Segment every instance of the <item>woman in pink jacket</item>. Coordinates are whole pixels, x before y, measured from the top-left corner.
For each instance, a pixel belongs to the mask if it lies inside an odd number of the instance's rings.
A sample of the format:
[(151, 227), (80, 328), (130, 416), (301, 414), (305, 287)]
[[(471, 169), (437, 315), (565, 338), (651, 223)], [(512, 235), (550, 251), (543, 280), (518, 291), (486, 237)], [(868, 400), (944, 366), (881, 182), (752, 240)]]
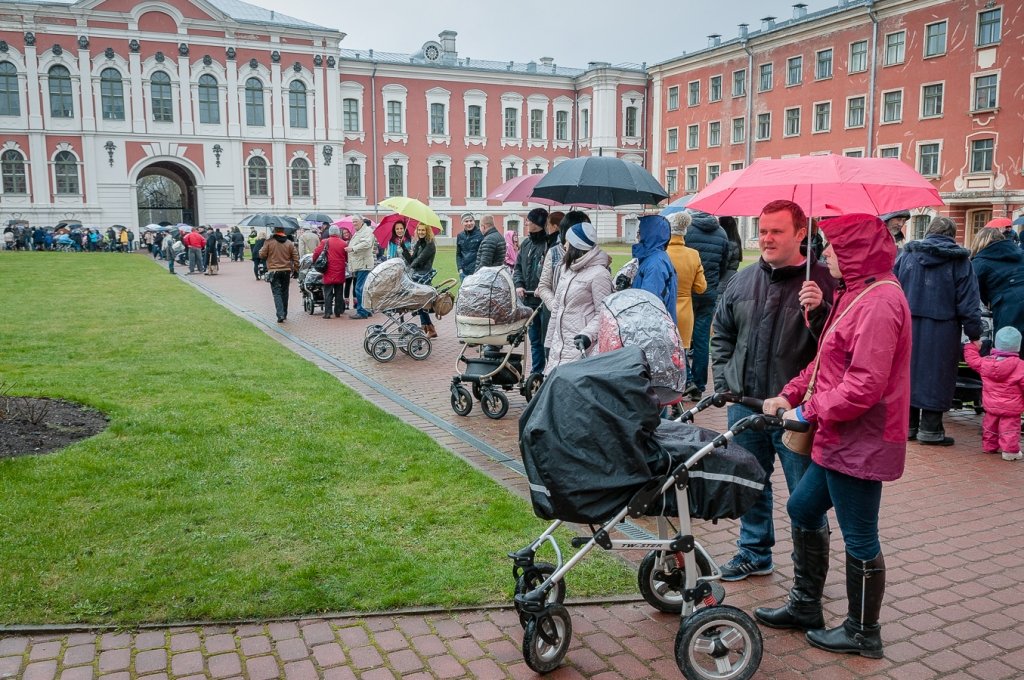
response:
[[(802, 532), (806, 549), (794, 552), (794, 582), (788, 602), (780, 608), (759, 608), (754, 612), (759, 621), (772, 627), (808, 629), (806, 637), (813, 646), (833, 652), (854, 653), (871, 658), (882, 658), (879, 616), (885, 585), (885, 565), (877, 532), (882, 483), (900, 478), (904, 470), (910, 394), (911, 317), (907, 301), (892, 271), (897, 249), (884, 224), (875, 216), (854, 213), (820, 223), (830, 243), (824, 254), (831, 272), (840, 282), (814, 362), (783, 388), (779, 397), (764, 401), (765, 413), (786, 409), (785, 417), (809, 422), (817, 426), (808, 470), (792, 493), (787, 507), (794, 533)], [(841, 626), (825, 631), (821, 599), (828, 566), (828, 527), (825, 513), (834, 506), (846, 549), (847, 618)], [(813, 381), (811, 397), (805, 397)]]

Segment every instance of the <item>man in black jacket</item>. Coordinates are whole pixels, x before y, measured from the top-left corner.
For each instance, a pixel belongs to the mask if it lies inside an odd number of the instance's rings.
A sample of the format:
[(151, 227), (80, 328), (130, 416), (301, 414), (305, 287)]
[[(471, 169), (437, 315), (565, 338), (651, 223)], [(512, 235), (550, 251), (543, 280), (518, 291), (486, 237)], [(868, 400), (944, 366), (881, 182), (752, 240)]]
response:
[[(836, 283), (825, 266), (816, 261), (811, 266), (811, 281), (805, 280), (806, 261), (800, 247), (807, 237), (808, 220), (799, 206), (788, 201), (774, 201), (765, 206), (759, 220), (760, 261), (736, 273), (720, 300), (714, 319), (715, 334), (711, 341), (715, 391), (726, 391), (759, 399), (777, 396), (783, 387), (814, 359), (818, 338), (822, 332)], [(722, 580), (732, 581), (773, 572), (772, 549), (775, 543), (772, 509), (773, 499), (770, 481), (755, 504), (741, 519), (739, 551), (722, 569)], [(735, 442), (753, 453), (770, 477), (778, 455), (790, 492), (810, 464), (810, 458), (792, 452), (781, 443), (781, 432), (747, 431), (737, 435)], [(805, 593), (807, 603), (816, 603), (820, 617), (820, 591), (824, 583), (824, 573), (808, 576), (803, 566), (822, 562), (804, 559), (808, 551), (828, 554), (828, 528), (815, 532), (794, 531), (794, 560), (798, 587), (793, 592)], [(728, 414), (729, 425), (755, 412), (741, 405), (731, 405)]]
[(691, 397), (698, 398), (705, 391), (708, 375), (709, 344), (711, 324), (717, 302), (719, 281), (727, 274), (729, 256), (729, 239), (715, 217), (699, 211), (690, 211), (693, 220), (685, 233), (685, 243), (687, 247), (698, 250), (707, 283), (706, 293), (692, 295), (694, 319), (694, 326), (691, 345), (692, 355), (688, 377), (692, 385)]
[(475, 216), (471, 213), (463, 213), (462, 218), (463, 231), (459, 233), (456, 239), (456, 262), (458, 272), (461, 280), (475, 272), (477, 255), (481, 241), (483, 237), (476, 225)]
[[(541, 299), (534, 294), (539, 282), (545, 255), (548, 249), (548, 235), (545, 231), (549, 215), (544, 208), (535, 208), (527, 214), (527, 239), (521, 244), (513, 274), (517, 295), (528, 306), (535, 310), (542, 304)], [(535, 316), (528, 329), (528, 334), (531, 353), (531, 373), (543, 374), (545, 365), (544, 338), (544, 309)]]
[(473, 272), (484, 267), (491, 267), (504, 265), (506, 250), (506, 244), (503, 236), (496, 228), (493, 217), (486, 214), (481, 220), (480, 228), (483, 236), (480, 243), (476, 259), (476, 266)]

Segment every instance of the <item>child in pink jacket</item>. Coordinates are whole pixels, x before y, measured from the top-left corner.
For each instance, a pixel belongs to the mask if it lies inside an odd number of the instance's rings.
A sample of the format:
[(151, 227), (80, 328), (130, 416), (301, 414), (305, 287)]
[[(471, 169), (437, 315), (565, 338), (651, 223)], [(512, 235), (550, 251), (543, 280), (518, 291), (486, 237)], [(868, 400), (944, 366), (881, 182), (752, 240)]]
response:
[(981, 375), (983, 386), (983, 401), (985, 412), (983, 423), (983, 449), (985, 453), (997, 453), (1002, 451), (1002, 459), (1009, 461), (1021, 460), (1022, 456), (1020, 449), (1020, 421), (1024, 408), (1024, 364), (1019, 355), (1021, 344), (1021, 333), (1013, 327), (1008, 326), (999, 330), (995, 337), (995, 348), (989, 356), (981, 358), (977, 344), (969, 343), (964, 348), (965, 360), (971, 368)]

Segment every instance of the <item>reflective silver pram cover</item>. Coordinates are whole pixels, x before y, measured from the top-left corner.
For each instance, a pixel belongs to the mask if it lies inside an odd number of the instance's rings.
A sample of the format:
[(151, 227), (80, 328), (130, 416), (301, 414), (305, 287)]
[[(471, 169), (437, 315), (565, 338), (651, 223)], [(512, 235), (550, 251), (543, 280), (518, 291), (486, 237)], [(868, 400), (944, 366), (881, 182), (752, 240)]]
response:
[(402, 258), (392, 258), (380, 263), (369, 272), (364, 286), (362, 303), (365, 308), (372, 310), (406, 310), (413, 311), (430, 305), (437, 295), (433, 287), (415, 283), (407, 273), (405, 263)]
[(534, 311), (517, 298), (512, 275), (505, 266), (481, 268), (462, 282), (456, 302), (457, 337), (474, 343), (504, 345), (506, 336), (522, 329)]

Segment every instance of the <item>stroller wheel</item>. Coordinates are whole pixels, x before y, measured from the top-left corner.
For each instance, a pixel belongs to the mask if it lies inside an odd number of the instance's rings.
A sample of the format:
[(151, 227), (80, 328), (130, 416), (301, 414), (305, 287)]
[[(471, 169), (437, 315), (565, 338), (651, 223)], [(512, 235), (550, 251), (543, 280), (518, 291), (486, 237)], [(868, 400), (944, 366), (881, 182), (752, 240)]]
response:
[[(525, 594), (535, 590), (545, 580), (556, 571), (555, 565), (547, 562), (537, 562), (532, 567), (526, 568), (517, 580), (514, 591), (516, 595)], [(551, 586), (545, 598), (547, 604), (563, 604), (566, 596), (566, 588), (564, 579)], [(525, 628), (531, 618), (519, 609), (518, 603), (513, 602), (519, 616), (521, 625)]]
[(763, 640), (759, 629), (746, 613), (734, 607), (722, 605), (700, 609), (681, 621), (675, 644), (675, 657), (679, 669), (688, 680), (708, 680), (726, 678), (733, 680), (748, 680), (757, 672), (763, 653)]
[(377, 334), (383, 331), (384, 328), (382, 324), (372, 324), (367, 326), (364, 332), (364, 338), (368, 338), (373, 335)]
[(451, 399), (451, 405), (453, 410), (457, 415), (466, 416), (472, 411), (473, 404), (473, 400), (468, 390), (461, 386), (456, 386), (452, 388)]
[(560, 603), (547, 606), (542, 614), (531, 619), (525, 629), (522, 649), (524, 658), (529, 668), (538, 673), (547, 673), (556, 669), (561, 663), (569, 647), (572, 633), (571, 619), (567, 610)]
[(505, 416), (509, 408), (509, 402), (506, 396), (501, 392), (492, 389), (482, 394), (481, 402), (481, 407), (487, 417), (494, 419), (500, 419)]
[(411, 338), (408, 343), (407, 352), (414, 360), (426, 360), (430, 355), (432, 350), (432, 346), (429, 339), (422, 335), (418, 335)]
[[(674, 554), (661, 551), (649, 551), (640, 563), (638, 571), (638, 584), (640, 593), (646, 602), (659, 611), (674, 614), (681, 613), (683, 606), (683, 592), (685, 580), (685, 569), (677, 565)], [(704, 564), (703, 553), (696, 551), (699, 576), (708, 576), (711, 572), (710, 565)], [(716, 603), (720, 604), (721, 600), (716, 597)], [(717, 582), (712, 582), (713, 589)]]
[(386, 337), (379, 337), (373, 340), (371, 347), (371, 356), (379, 362), (384, 363), (391, 361), (395, 356), (397, 352), (397, 348), (394, 342), (390, 339)]
[(310, 314), (313, 314), (313, 302), (311, 297), (307, 295), (303, 295), (303, 305), (304, 311)]
[(523, 386), (523, 395), (528, 403), (529, 403), (539, 390), (543, 382), (543, 375), (539, 373), (532, 373), (527, 378)]

